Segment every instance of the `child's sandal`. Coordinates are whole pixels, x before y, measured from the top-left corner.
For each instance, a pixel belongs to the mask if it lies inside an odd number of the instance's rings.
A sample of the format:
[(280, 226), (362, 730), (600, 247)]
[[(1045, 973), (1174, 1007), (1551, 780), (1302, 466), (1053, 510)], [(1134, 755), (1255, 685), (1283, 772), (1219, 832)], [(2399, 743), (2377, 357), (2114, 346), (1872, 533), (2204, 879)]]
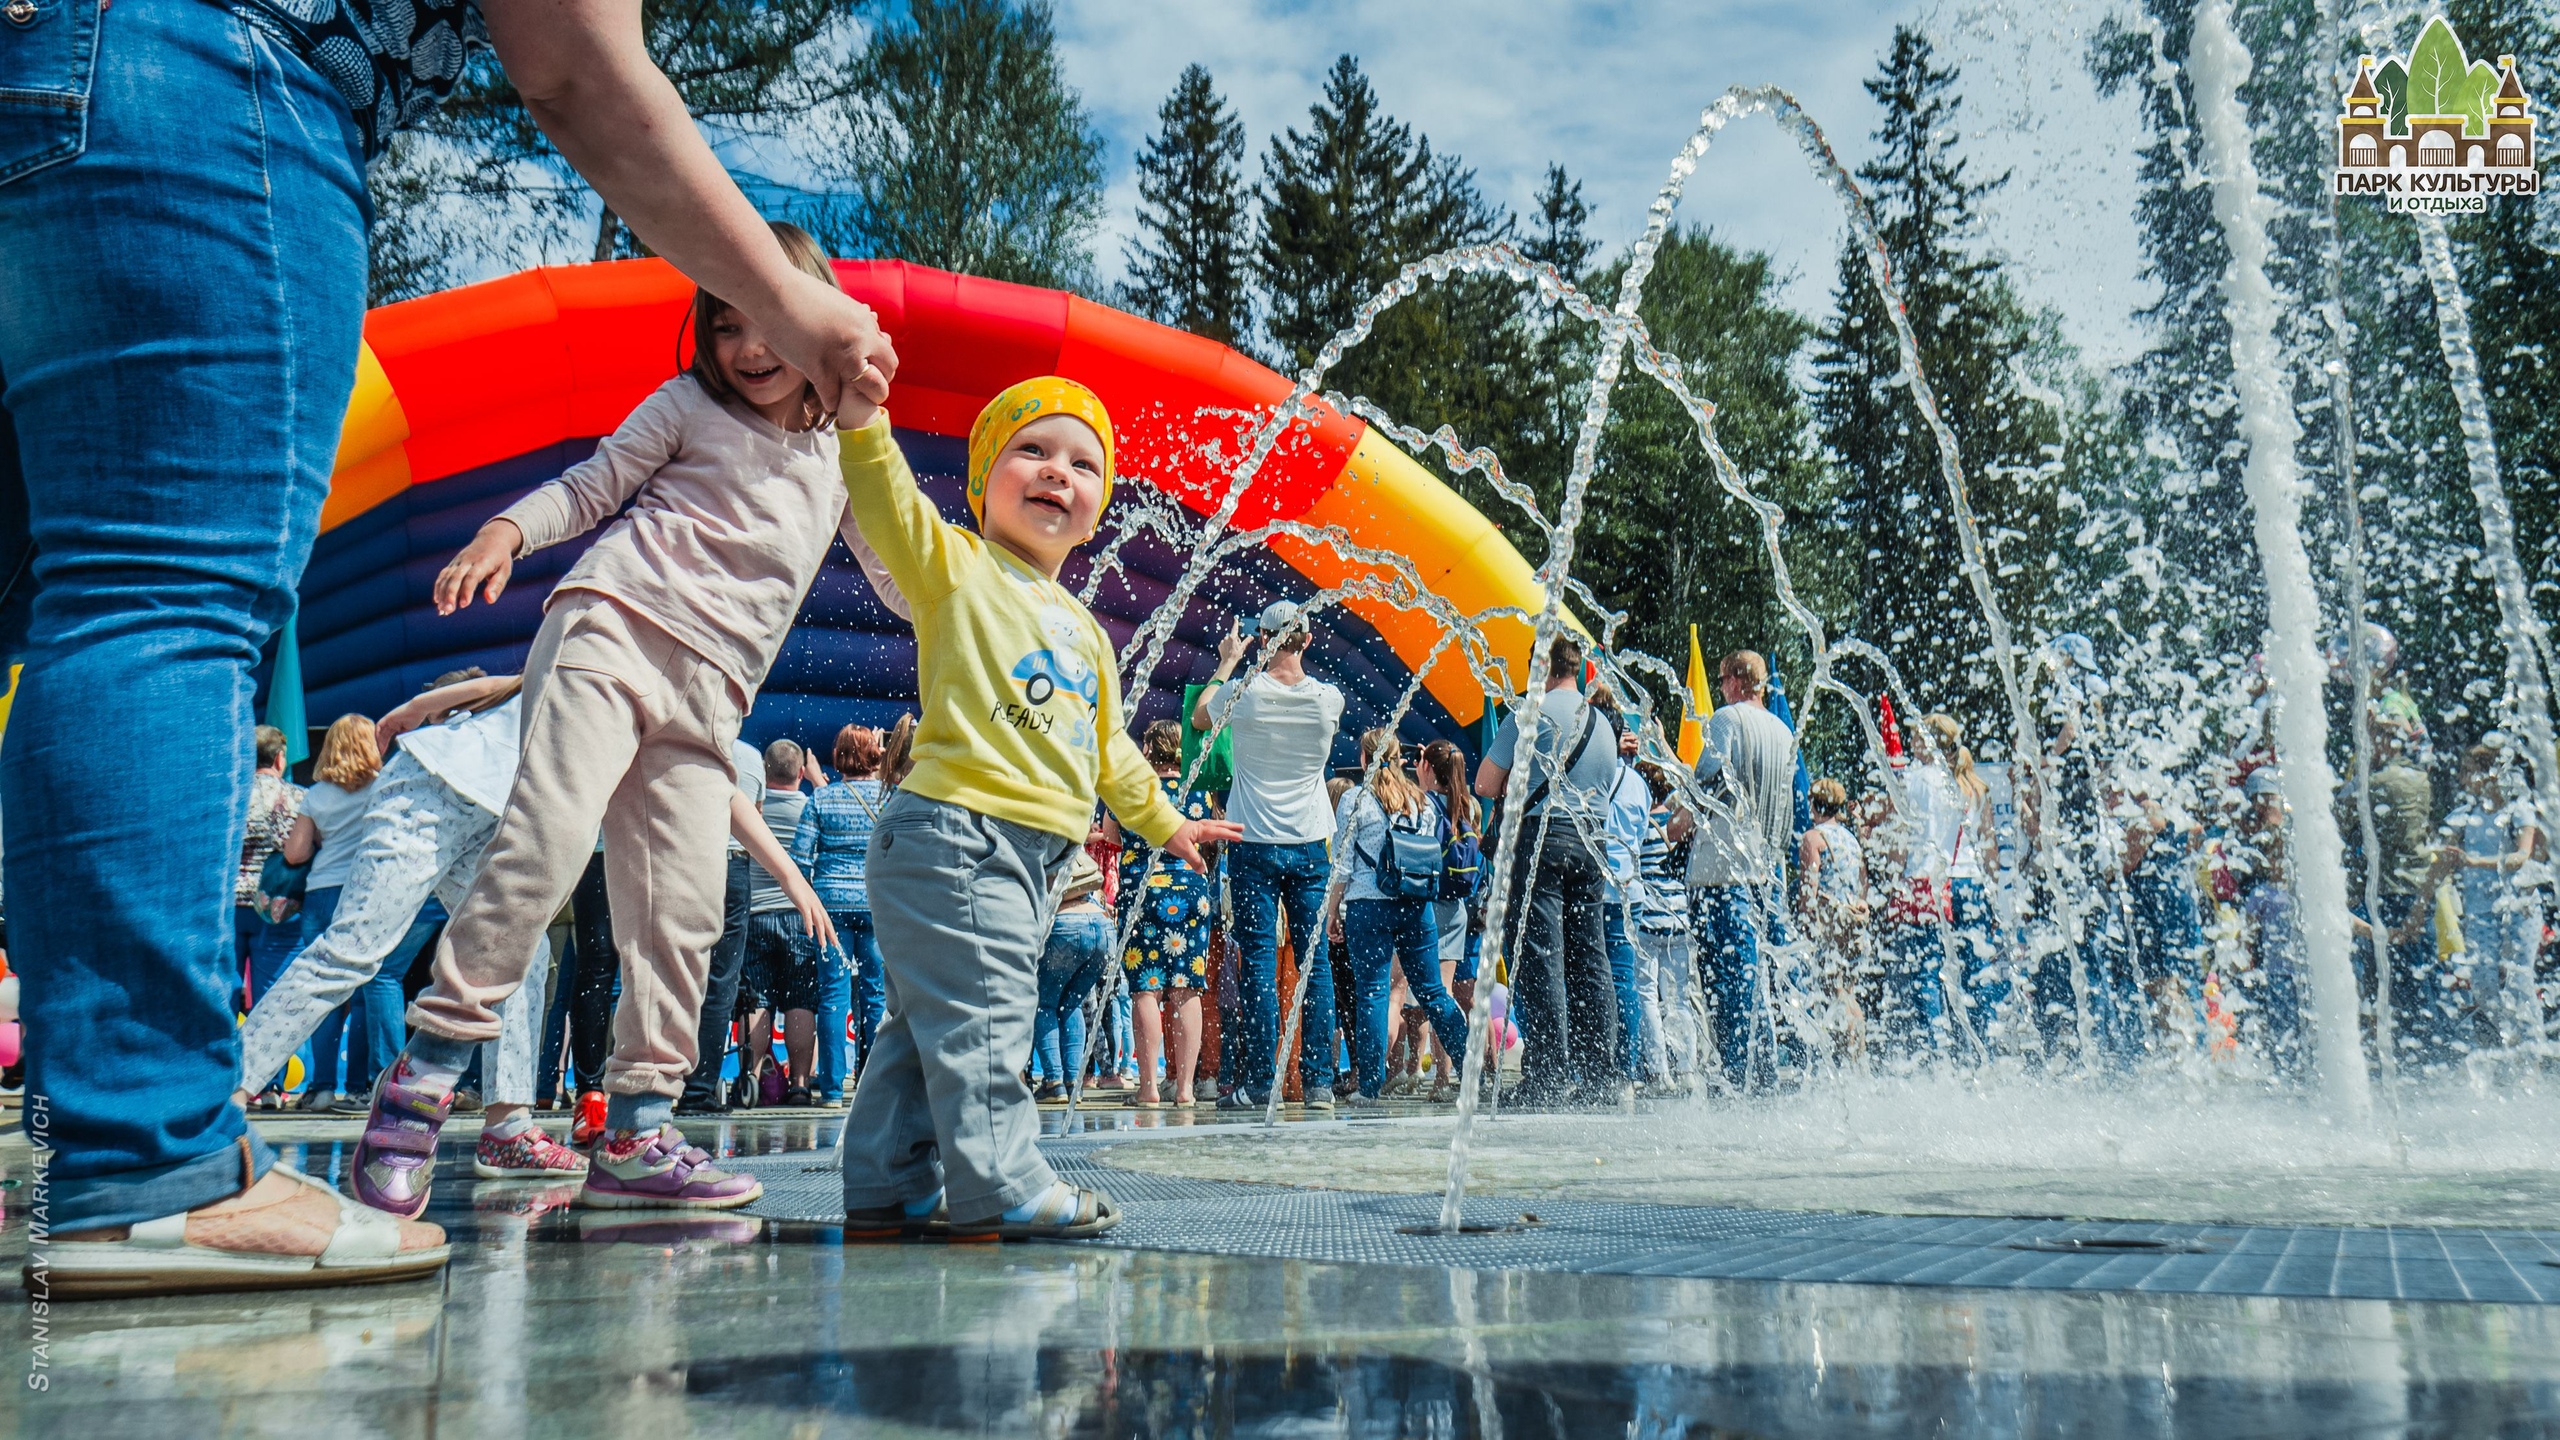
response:
[(930, 1241), (991, 1240), (998, 1238), (992, 1233), (955, 1233), (946, 1203), (938, 1203), (933, 1210), (922, 1216), (908, 1214), (903, 1204), (893, 1203), (889, 1205), (846, 1210), (843, 1237), (849, 1242), (883, 1243), (910, 1240)]
[(1006, 1241), (1083, 1239), (1099, 1235), (1119, 1223), (1122, 1215), (1110, 1197), (1097, 1190), (1073, 1188), (1064, 1190), (1069, 1203), (1059, 1204), (1057, 1191), (1029, 1220), (1015, 1221), (999, 1218), (965, 1225), (953, 1224), (954, 1238), (976, 1238), (987, 1233)]

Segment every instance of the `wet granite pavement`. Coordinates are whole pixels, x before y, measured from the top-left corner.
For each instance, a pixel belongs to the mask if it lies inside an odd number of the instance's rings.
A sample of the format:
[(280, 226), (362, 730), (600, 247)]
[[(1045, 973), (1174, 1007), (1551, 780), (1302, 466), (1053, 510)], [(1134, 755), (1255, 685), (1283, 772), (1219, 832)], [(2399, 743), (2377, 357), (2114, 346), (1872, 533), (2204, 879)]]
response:
[[(56, 1306), (39, 1334), (22, 1295), (0, 1350), (11, 1368), (0, 1436), (691, 1436), (974, 1435), (2415, 1436), (2560, 1436), (2560, 1306), (1754, 1281), (1354, 1263), (1076, 1245), (845, 1247), (835, 1226), (754, 1215), (675, 1217), (573, 1210), (571, 1186), (471, 1180), (466, 1127), (457, 1127), (430, 1217), (449, 1227), (457, 1257), (443, 1279), (372, 1288)], [(833, 1116), (764, 1114), (695, 1129), (695, 1140), (771, 1167), (804, 1170), (833, 1139)], [(262, 1122), (290, 1159), (333, 1176), (354, 1139), (345, 1121)], [(21, 1187), (1, 1192), (0, 1255), (13, 1277), (26, 1249)], [(1074, 1150), (1157, 1116), (1104, 1111), (1080, 1118)], [(23, 1178), (26, 1151), (0, 1147), (0, 1169)]]

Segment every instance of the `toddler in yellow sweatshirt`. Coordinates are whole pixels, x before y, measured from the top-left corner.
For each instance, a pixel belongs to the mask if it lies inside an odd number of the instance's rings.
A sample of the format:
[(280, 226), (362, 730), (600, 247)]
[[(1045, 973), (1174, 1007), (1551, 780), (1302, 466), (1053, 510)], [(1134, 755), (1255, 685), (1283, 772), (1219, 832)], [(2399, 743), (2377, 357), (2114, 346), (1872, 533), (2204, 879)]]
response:
[(1040, 377), (1011, 387), (986, 406), (969, 434), (968, 495), (978, 533), (947, 524), (920, 490), (882, 415), (843, 439), (842, 464), (852, 520), (909, 607), (917, 638), (920, 717), (913, 741), (914, 768), (880, 816), (871, 844), (867, 881), (889, 1005), (858, 1087), (843, 1141), (847, 1238), (1026, 1238), (1095, 1235), (1119, 1218), (1107, 1196), (1063, 1185), (1036, 1150), (1037, 1110), (1019, 1072), (1031, 1046), (1039, 961), (1070, 859), (1084, 841), (1097, 795), (1126, 828), (1196, 864), (1198, 843), (1238, 838), (1234, 825), (1181, 818), (1122, 724), (1115, 652), (1108, 635), (1057, 577), (1066, 557), (1093, 535), (1113, 484), (1113, 430), (1106, 409), (1088, 389), (1060, 377)]

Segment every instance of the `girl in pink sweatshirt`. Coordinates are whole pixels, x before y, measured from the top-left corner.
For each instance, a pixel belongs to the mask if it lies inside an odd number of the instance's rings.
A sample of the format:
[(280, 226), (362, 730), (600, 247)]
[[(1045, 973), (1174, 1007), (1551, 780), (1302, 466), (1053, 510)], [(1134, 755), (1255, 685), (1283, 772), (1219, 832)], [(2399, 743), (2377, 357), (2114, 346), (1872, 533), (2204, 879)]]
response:
[[(470, 1047), (498, 1034), (497, 1008), (522, 982), (538, 939), (581, 875), (601, 827), (622, 982), (606, 1076), (607, 1129), (593, 1151), (580, 1204), (623, 1208), (732, 1207), (759, 1197), (760, 1182), (719, 1171), (669, 1123), (674, 1099), (697, 1060), (697, 1029), (711, 950), (721, 931), (728, 833), (785, 885), (812, 934), (831, 944), (833, 930), (818, 899), (735, 785), (730, 747), (833, 537), (852, 539), (835, 430), (805, 378), (777, 357), (746, 317), (705, 292), (695, 294), (693, 363), (649, 397), (584, 461), (493, 518), (436, 581), (440, 614), (501, 594), (515, 559), (611, 523), (553, 590), (523, 673), (521, 764), (481, 870), (435, 951), (432, 983), (408, 1012), (413, 1035), (401, 1061), (382, 1072), (353, 1170), (359, 1200), (410, 1217), (425, 1208), (436, 1140)], [(825, 256), (796, 226), (775, 225), (776, 236), (803, 270), (835, 283)]]

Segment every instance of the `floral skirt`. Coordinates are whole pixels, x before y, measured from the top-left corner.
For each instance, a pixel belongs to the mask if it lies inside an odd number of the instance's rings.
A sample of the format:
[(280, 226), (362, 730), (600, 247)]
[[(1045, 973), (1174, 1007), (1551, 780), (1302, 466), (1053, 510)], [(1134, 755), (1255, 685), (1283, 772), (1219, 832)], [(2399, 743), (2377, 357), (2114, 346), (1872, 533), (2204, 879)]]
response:
[(1159, 872), (1149, 877), (1140, 900), (1142, 911), (1121, 960), (1131, 993), (1159, 992), (1169, 987), (1206, 991), (1214, 903), (1212, 888), (1200, 877)]

